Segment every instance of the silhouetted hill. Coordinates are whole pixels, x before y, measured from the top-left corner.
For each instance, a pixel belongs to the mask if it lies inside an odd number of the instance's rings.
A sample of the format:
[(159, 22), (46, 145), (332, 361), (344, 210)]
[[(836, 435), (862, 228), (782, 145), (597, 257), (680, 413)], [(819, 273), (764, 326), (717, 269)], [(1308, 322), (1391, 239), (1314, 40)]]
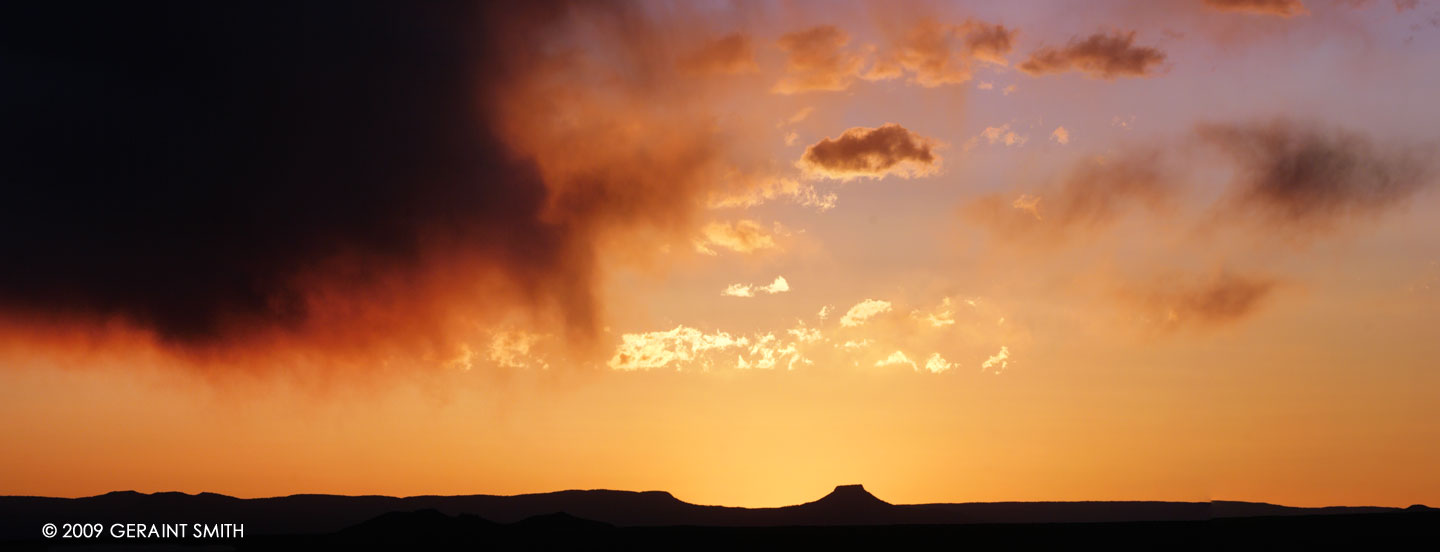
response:
[(876, 497), (859, 485), (843, 485), (816, 501), (787, 507), (753, 509), (689, 504), (665, 492), (578, 490), (511, 496), (486, 495), (393, 497), (377, 496), (297, 495), (276, 498), (242, 499), (215, 494), (114, 492), (87, 498), (0, 497), (0, 541), (36, 540), (44, 523), (235, 523), (244, 524), (246, 541), (269, 535), (330, 535), (343, 541), (387, 542), (391, 535), (436, 535), (445, 542), (477, 543), (500, 536), (592, 533), (632, 527), (758, 527), (1179, 522), (1258, 517), (1412, 513), (1418, 515), (1436, 514), (1433, 510), (1369, 507), (1301, 508), (1246, 502), (1028, 502), (895, 505)]
[(1433, 539), (1440, 512), (1280, 516), (1179, 521), (1150, 521), (1083, 523), (1009, 523), (726, 527), (704, 526), (614, 527), (561, 513), (534, 517), (509, 525), (493, 524), (471, 516), (450, 517), (433, 510), (387, 515), (331, 536), (262, 537), (238, 543), (241, 550), (350, 550), (361, 548), (448, 550), (671, 550), (924, 549), (951, 547), (1052, 550), (1090, 544), (1108, 550), (1192, 550), (1369, 549), (1420, 545)]

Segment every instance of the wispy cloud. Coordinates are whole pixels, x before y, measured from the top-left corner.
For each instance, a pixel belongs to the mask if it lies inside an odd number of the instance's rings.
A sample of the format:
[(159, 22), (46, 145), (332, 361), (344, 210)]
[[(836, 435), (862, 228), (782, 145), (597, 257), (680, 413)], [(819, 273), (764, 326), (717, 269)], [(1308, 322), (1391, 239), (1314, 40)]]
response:
[(1309, 12), (1301, 0), (1203, 0), (1206, 6), (1217, 11), (1288, 17), (1308, 14)]
[(841, 325), (847, 327), (852, 327), (862, 325), (871, 318), (879, 314), (890, 311), (892, 306), (890, 302), (881, 300), (867, 299), (850, 308), (840, 320)]
[(726, 249), (740, 253), (749, 253), (762, 250), (778, 248), (774, 235), (757, 221), (743, 219), (732, 222), (717, 222), (711, 223), (702, 228), (702, 239), (695, 242), (696, 251), (709, 255), (716, 255), (715, 247)]
[(962, 83), (972, 79), (974, 62), (978, 61), (1002, 66), (1008, 64), (1006, 57), (1013, 48), (1016, 31), (997, 24), (989, 24), (973, 21), (957, 25), (946, 24), (927, 18), (919, 22), (894, 40), (887, 53), (881, 56), (864, 76), (868, 80), (894, 79), (904, 74), (910, 74), (910, 81), (921, 86), (928, 87)]
[(732, 33), (703, 44), (679, 60), (677, 64), (682, 70), (693, 73), (730, 75), (757, 72), (759, 67), (755, 57), (755, 49), (748, 34)]
[(1157, 48), (1134, 45), (1135, 31), (1127, 33), (1097, 33), (1083, 39), (1077, 38), (1062, 47), (1044, 47), (1032, 53), (1030, 57), (1017, 67), (1022, 71), (1036, 76), (1073, 71), (1080, 71), (1094, 78), (1111, 79), (1118, 77), (1144, 77), (1153, 75), (1155, 71), (1166, 59), (1166, 54)]

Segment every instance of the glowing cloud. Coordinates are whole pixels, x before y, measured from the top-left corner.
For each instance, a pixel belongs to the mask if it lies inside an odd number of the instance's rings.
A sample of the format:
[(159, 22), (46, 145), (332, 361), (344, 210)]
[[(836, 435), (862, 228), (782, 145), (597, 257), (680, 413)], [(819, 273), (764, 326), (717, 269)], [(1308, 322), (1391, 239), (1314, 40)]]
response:
[(725, 332), (707, 334), (696, 329), (681, 325), (671, 330), (642, 333), (631, 333), (622, 335), (622, 342), (607, 364), (612, 369), (625, 371), (646, 370), (666, 367), (674, 364), (677, 370), (681, 369), (681, 365), (699, 359), (706, 368), (710, 363), (703, 361), (706, 352), (746, 346), (750, 341), (744, 337), (735, 338)]
[(732, 284), (720, 293), (724, 296), (743, 297), (753, 297), (754, 293), (751, 286), (737, 283), (738, 284)]
[(892, 306), (890, 302), (879, 300), (867, 299), (851, 307), (841, 319), (841, 325), (847, 327), (853, 327), (861, 325), (871, 318), (879, 314), (890, 311)]
[(902, 351), (897, 350), (889, 356), (884, 359), (875, 362), (874, 367), (900, 366), (908, 366), (914, 370), (918, 370), (917, 364), (906, 356)]
[(1008, 365), (1008, 361), (1010, 354), (1007, 346), (1002, 346), (998, 352), (987, 359), (981, 366), (981, 372), (993, 369), (993, 373), (997, 374), (1003, 371)]
[(791, 335), (800, 343), (814, 343), (823, 340), (823, 336), (819, 329), (805, 327), (804, 325), (787, 330), (787, 333)]
[(513, 368), (526, 368), (533, 365), (545, 369), (549, 368), (548, 362), (532, 357), (532, 349), (540, 339), (540, 335), (520, 330), (496, 331), (492, 336), (488, 350), (488, 358), (498, 366)]
[(773, 294), (786, 292), (790, 290), (788, 283), (783, 276), (778, 276), (771, 284), (763, 286), (755, 286), (737, 283), (730, 285), (720, 293), (724, 296), (743, 297), (753, 297), (756, 292), (768, 294)]
[(956, 366), (955, 364), (948, 362), (938, 353), (933, 353), (927, 360), (924, 367), (932, 373), (942, 373)]

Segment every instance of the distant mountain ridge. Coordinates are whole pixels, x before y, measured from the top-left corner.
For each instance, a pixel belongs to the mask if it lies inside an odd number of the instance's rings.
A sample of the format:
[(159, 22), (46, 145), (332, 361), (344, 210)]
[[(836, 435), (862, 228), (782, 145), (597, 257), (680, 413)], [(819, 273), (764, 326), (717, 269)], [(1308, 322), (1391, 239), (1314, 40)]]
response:
[(1297, 508), (1263, 503), (1221, 501), (1209, 502), (1157, 502), (1153, 501), (956, 503), (897, 505), (879, 499), (859, 485), (843, 485), (814, 502), (775, 508), (748, 508), (697, 505), (685, 502), (664, 491), (575, 490), (508, 496), (486, 495), (390, 497), (301, 494), (283, 497), (244, 499), (211, 493), (189, 494), (173, 492), (146, 494), (126, 490), (82, 498), (0, 496), (0, 540), (33, 539), (43, 523), (87, 522), (200, 523), (245, 523), (246, 536), (334, 533), (392, 513), (431, 510), (444, 516), (473, 515), (487, 523), (510, 524), (557, 514), (616, 527), (694, 526), (747, 527), (871, 525), (1186, 521), (1243, 517), (1389, 513), (1405, 509), (1384, 507)]

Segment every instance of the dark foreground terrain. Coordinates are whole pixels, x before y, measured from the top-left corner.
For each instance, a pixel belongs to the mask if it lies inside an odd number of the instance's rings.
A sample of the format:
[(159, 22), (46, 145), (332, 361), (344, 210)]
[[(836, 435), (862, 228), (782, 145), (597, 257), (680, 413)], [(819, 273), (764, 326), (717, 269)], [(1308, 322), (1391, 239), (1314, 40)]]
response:
[[(1261, 503), (1101, 502), (892, 505), (856, 486), (843, 486), (818, 501), (781, 508), (746, 509), (688, 504), (662, 492), (574, 491), (516, 496), (394, 497), (303, 495), (263, 499), (240, 499), (218, 495), (116, 493), (79, 499), (0, 497), (0, 548), (21, 549), (315, 550), (320, 549), (483, 550), (733, 550), (974, 547), (1055, 548), (1088, 544), (1110, 549), (1234, 549), (1433, 548), (1440, 531), (1440, 511), (1418, 506), (1406, 509), (1370, 507), (1294, 508)], [(243, 534), (226, 538), (114, 538), (107, 529), (117, 523), (166, 524), (243, 524)], [(86, 538), (43, 537), (44, 524), (99, 523), (108, 534)]]

